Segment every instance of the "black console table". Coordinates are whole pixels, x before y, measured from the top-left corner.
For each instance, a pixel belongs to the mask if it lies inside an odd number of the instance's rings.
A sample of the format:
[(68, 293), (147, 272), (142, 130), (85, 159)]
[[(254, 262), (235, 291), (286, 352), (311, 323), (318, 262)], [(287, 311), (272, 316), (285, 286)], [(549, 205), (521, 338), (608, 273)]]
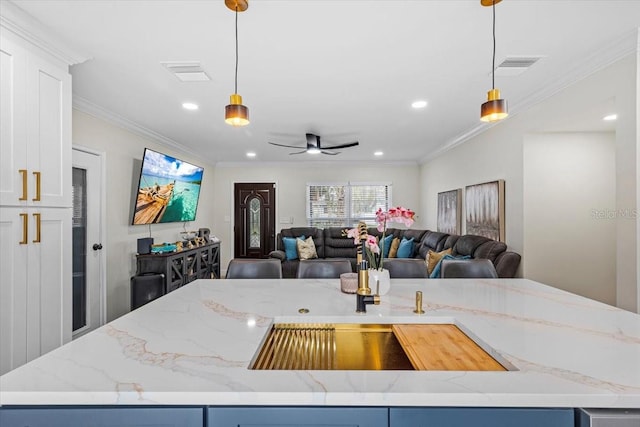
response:
[(164, 293), (170, 292), (188, 283), (197, 279), (220, 278), (220, 242), (215, 242), (192, 248), (170, 253), (160, 254), (151, 254), (137, 255), (137, 268), (136, 275), (159, 274), (164, 274)]

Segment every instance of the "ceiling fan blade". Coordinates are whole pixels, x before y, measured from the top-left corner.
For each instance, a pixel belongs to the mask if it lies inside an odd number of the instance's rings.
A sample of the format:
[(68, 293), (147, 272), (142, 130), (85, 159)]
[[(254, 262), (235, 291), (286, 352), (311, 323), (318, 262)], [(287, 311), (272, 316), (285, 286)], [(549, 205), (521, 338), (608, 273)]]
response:
[[(298, 152), (289, 153), (289, 155), (293, 155), (305, 153), (308, 151), (306, 149)], [(295, 147), (298, 148), (300, 147)]]
[(297, 148), (295, 149), (303, 148), (298, 145), (297, 146), (289, 145), (280, 144), (271, 142), (268, 142), (269, 144), (277, 146), (291, 148)]
[(339, 152), (330, 152), (322, 150), (321, 151), (322, 154), (331, 155), (337, 155), (341, 153)]
[(339, 145), (327, 147), (325, 146), (322, 147), (323, 150), (332, 149), (339, 149), (352, 147), (360, 145), (359, 144), (359, 142), (355, 141), (357, 142), (353, 142)]

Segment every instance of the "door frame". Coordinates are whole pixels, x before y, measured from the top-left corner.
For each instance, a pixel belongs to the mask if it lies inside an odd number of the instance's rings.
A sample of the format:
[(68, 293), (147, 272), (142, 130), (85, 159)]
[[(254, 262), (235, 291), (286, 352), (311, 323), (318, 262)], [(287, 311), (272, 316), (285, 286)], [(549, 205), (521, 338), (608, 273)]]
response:
[(229, 260), (234, 259), (235, 249), (235, 231), (234, 233), (235, 225), (235, 184), (244, 184), (262, 182), (273, 182), (275, 190), (275, 212), (276, 210), (274, 237), (274, 247), (277, 248), (277, 236), (280, 231), (278, 228), (279, 222), (277, 214), (279, 211), (279, 182), (276, 180), (270, 180), (253, 179), (249, 180), (233, 180), (230, 184), (230, 222), (229, 232), (231, 237), (229, 246), (230, 250), (229, 255)]
[(106, 217), (106, 152), (95, 150), (81, 145), (73, 144), (72, 150), (82, 151), (88, 154), (98, 156), (101, 165), (100, 188), (100, 210), (99, 231), (101, 238), (101, 242), (103, 249), (99, 251), (100, 266), (99, 277), (99, 317), (100, 327), (106, 323), (106, 315), (107, 311), (106, 307), (107, 293), (106, 267), (108, 247), (107, 236)]

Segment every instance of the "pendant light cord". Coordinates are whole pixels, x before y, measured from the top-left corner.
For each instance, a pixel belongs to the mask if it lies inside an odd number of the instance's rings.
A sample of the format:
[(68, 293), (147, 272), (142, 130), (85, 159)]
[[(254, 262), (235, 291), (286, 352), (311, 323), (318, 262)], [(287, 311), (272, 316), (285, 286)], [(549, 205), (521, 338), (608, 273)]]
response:
[(238, 64), (238, 7), (236, 3), (235, 12), (235, 54), (236, 58), (235, 65), (235, 85), (234, 83), (235, 92), (233, 93), (237, 94), (238, 93), (237, 86)]
[(495, 14), (495, 0), (492, 3), (492, 13), (493, 17), (492, 22), (493, 46), (492, 65), (492, 89), (495, 89), (495, 64), (496, 48), (495, 21), (496, 23)]

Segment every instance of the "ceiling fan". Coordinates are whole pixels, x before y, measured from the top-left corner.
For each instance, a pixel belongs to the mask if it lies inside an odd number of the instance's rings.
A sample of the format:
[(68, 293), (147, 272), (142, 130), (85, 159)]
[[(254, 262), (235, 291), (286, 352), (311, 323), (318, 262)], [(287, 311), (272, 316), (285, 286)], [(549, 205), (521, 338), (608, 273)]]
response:
[[(357, 141), (333, 146), (321, 146), (321, 136), (310, 133), (306, 133), (306, 148), (301, 151), (289, 153), (291, 155), (306, 153), (313, 154), (318, 154), (320, 153), (328, 155), (336, 155), (340, 153), (338, 152), (326, 151), (329, 150), (335, 150), (357, 146), (360, 144)], [(272, 142), (268, 142), (268, 143), (277, 146), (298, 149), (302, 147), (298, 146), (280, 144)]]

